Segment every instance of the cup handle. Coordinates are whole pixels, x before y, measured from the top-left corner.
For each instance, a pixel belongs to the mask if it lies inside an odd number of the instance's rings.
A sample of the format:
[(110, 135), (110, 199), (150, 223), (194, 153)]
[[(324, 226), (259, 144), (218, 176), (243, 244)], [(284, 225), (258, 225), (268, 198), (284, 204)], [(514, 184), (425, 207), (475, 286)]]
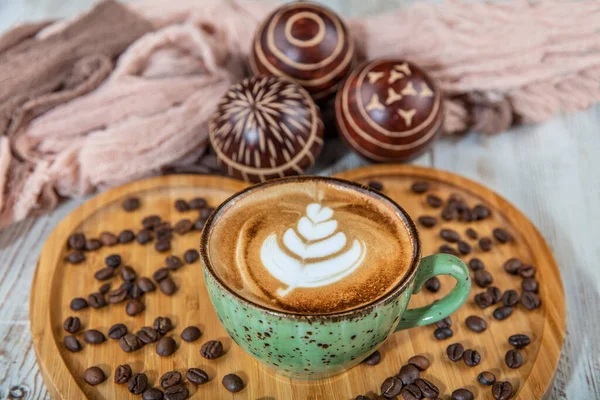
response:
[(445, 297), (430, 304), (419, 308), (405, 310), (396, 328), (396, 331), (431, 324), (443, 319), (453, 313), (464, 304), (469, 295), (471, 287), (471, 279), (466, 265), (458, 258), (454, 256), (446, 254), (435, 254), (422, 259), (420, 264), (414, 281), (412, 294), (418, 293), (425, 282), (431, 278), (440, 275), (450, 275), (457, 281), (455, 286)]

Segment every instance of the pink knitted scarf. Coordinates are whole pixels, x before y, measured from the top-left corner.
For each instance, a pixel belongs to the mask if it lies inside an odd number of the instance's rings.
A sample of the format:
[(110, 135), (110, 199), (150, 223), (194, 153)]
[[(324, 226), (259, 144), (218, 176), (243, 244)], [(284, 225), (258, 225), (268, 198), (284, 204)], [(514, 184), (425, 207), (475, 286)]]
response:
[[(148, 0), (129, 6), (153, 24), (154, 30), (135, 41), (119, 58), (115, 68), (99, 87), (41, 114), (8, 137), (0, 137), (0, 226), (5, 226), (36, 211), (52, 208), (59, 196), (76, 196), (157, 173), (163, 169), (197, 165), (207, 146), (207, 121), (219, 98), (229, 85), (244, 75), (246, 59), (255, 27), (275, 5), (263, 2), (244, 1)], [(566, 2), (473, 2), (449, 1), (441, 4), (418, 4), (379, 16), (348, 21), (362, 57), (370, 59), (385, 56), (403, 57), (420, 64), (436, 78), (446, 95), (445, 132), (452, 135), (470, 129), (487, 133), (501, 132), (516, 122), (540, 122), (562, 111), (582, 109), (600, 100), (600, 3), (596, 1)], [(41, 30), (36, 36), (39, 40), (56, 35), (76, 20), (57, 22)]]

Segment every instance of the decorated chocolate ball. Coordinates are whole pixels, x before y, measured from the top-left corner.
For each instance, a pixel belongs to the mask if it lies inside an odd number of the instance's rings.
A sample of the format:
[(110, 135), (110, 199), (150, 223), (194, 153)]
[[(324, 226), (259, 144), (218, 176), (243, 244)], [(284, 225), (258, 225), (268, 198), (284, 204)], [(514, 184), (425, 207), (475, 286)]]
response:
[(280, 7), (267, 17), (256, 32), (250, 57), (250, 66), (255, 74), (268, 74), (285, 77), (294, 80), (306, 89), (317, 101), (335, 92), (352, 67), (354, 59), (354, 42), (344, 22), (332, 11), (318, 4), (307, 2), (294, 2)]
[(430, 147), (441, 130), (443, 117), (441, 93), (433, 81), (422, 69), (407, 61), (390, 59), (380, 59), (365, 63), (353, 71), (337, 94), (335, 104), (336, 123), (340, 134), (353, 150), (368, 159), (381, 162), (405, 161), (418, 156)]
[(231, 176), (254, 182), (264, 181), (269, 179), (299, 174), (313, 164), (323, 145), (323, 125), (319, 110), (306, 90), (290, 80), (272, 76), (256, 76), (244, 80), (232, 86), (220, 101), (209, 123), (209, 137), (220, 166)]

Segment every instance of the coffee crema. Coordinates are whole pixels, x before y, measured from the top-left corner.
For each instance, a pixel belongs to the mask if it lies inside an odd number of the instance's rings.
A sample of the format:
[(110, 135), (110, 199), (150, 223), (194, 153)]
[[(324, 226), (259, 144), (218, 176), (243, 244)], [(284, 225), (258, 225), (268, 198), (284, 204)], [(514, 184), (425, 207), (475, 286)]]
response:
[(243, 194), (223, 207), (215, 217), (208, 238), (208, 254), (214, 271), (230, 289), (246, 299), (277, 311), (319, 314), (337, 313), (365, 305), (383, 296), (399, 283), (408, 271), (413, 258), (413, 240), (404, 219), (396, 207), (376, 194), (334, 181), (302, 179), (271, 184), (257, 188)]

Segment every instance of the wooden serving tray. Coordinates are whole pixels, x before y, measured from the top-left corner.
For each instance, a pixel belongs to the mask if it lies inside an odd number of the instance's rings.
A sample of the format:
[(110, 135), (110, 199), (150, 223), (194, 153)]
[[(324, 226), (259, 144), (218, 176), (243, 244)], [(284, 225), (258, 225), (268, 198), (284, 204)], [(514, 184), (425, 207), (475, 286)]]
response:
[[(424, 213), (435, 213), (425, 204), (425, 196), (411, 193), (409, 187), (416, 180), (428, 180), (432, 186), (431, 192), (446, 198), (452, 193), (461, 194), (470, 205), (485, 203), (493, 210), (493, 218), (471, 224), (482, 235), (490, 235), (493, 228), (500, 226), (510, 231), (516, 239), (513, 243), (498, 245), (495, 241), (493, 250), (486, 254), (476, 249), (472, 255), (481, 258), (501, 289), (517, 288), (521, 280), (502, 271), (504, 260), (515, 256), (536, 266), (543, 306), (532, 312), (518, 307), (511, 317), (503, 321), (495, 321), (491, 316), (494, 306), (482, 311), (473, 304), (472, 297), (481, 290), (475, 286), (470, 301), (453, 315), (454, 338), (438, 342), (433, 336), (434, 327), (417, 328), (391, 335), (381, 348), (382, 362), (376, 366), (360, 365), (341, 375), (323, 381), (297, 381), (279, 376), (244, 353), (227, 335), (214, 313), (204, 286), (200, 263), (185, 266), (172, 274), (180, 290), (169, 298), (157, 290), (144, 296), (147, 311), (135, 317), (126, 316), (123, 304), (110, 305), (98, 310), (71, 311), (68, 304), (72, 298), (96, 292), (101, 284), (91, 276), (103, 265), (104, 256), (113, 253), (122, 254), (124, 263), (134, 266), (139, 276), (149, 276), (164, 263), (165, 255), (174, 254), (181, 256), (186, 249), (198, 247), (199, 231), (174, 238), (172, 252), (157, 253), (151, 243), (144, 246), (134, 243), (107, 248), (87, 254), (87, 260), (81, 265), (70, 265), (63, 260), (68, 251), (65, 244), (70, 233), (82, 231), (91, 238), (106, 230), (114, 232), (138, 226), (145, 215), (156, 214), (173, 222), (185, 217), (194, 218), (194, 212), (178, 213), (173, 205), (176, 198), (205, 197), (213, 207), (246, 185), (241, 182), (221, 177), (199, 176), (165, 176), (138, 181), (103, 193), (87, 202), (62, 221), (50, 235), (42, 251), (33, 284), (30, 308), (31, 327), (37, 357), (46, 385), (53, 397), (67, 399), (140, 399), (127, 391), (126, 385), (117, 385), (112, 382), (115, 366), (128, 362), (135, 372), (146, 372), (150, 384), (158, 387), (158, 378), (165, 372), (176, 369), (184, 373), (188, 367), (199, 367), (207, 371), (211, 381), (198, 387), (187, 384), (193, 399), (353, 399), (359, 394), (375, 394), (386, 377), (396, 374), (413, 354), (426, 354), (433, 364), (421, 375), (438, 386), (442, 399), (449, 399), (451, 391), (460, 387), (468, 388), (480, 399), (492, 399), (490, 388), (476, 383), (477, 373), (490, 369), (500, 380), (509, 380), (519, 392), (515, 397), (529, 400), (544, 398), (549, 393), (562, 346), (566, 325), (564, 294), (557, 266), (547, 245), (537, 230), (515, 207), (485, 187), (451, 173), (425, 168), (401, 165), (367, 167), (342, 173), (338, 177), (366, 183), (374, 179), (384, 184), (383, 192), (393, 198), (415, 218)], [(85, 349), (77, 353), (68, 352), (63, 345), (63, 320), (70, 315), (79, 315), (85, 329), (98, 329), (106, 334), (112, 323), (123, 322), (134, 333), (143, 326), (151, 326), (155, 316), (169, 316), (177, 327), (170, 333), (177, 341), (178, 349), (171, 357), (161, 358), (155, 352), (155, 343), (127, 355), (112, 338), (100, 345), (88, 345), (77, 335)], [(511, 370), (504, 364), (504, 355), (510, 348), (506, 338), (514, 333), (525, 333), (533, 337), (532, 345), (522, 350), (526, 362), (519, 370)], [(481, 364), (474, 368), (449, 361), (445, 354), (446, 346), (459, 341), (467, 348), (477, 349), (483, 358)], [(458, 222), (444, 223), (433, 228), (420, 230), (425, 255), (435, 252), (442, 242), (438, 235), (441, 226), (453, 228), (464, 236), (465, 224)], [(206, 360), (198, 354), (202, 343), (216, 338), (224, 343), (226, 354), (217, 360)], [(452, 285), (451, 278), (441, 277), (442, 289), (435, 295), (424, 290), (412, 298), (410, 307), (423, 305), (445, 295)], [(81, 378), (83, 371), (91, 365), (99, 365), (108, 377), (107, 381), (95, 387), (87, 385)], [(247, 388), (236, 394), (227, 393), (221, 384), (221, 378), (228, 373), (236, 373), (243, 378)], [(488, 330), (476, 335), (464, 326), (465, 317), (473, 314), (483, 316), (488, 323)], [(188, 325), (197, 325), (204, 334), (194, 343), (183, 342), (178, 335)], [(143, 206), (133, 213), (125, 213), (120, 206), (121, 201), (131, 195), (140, 196)], [(120, 278), (113, 278), (113, 288), (121, 284)]]

